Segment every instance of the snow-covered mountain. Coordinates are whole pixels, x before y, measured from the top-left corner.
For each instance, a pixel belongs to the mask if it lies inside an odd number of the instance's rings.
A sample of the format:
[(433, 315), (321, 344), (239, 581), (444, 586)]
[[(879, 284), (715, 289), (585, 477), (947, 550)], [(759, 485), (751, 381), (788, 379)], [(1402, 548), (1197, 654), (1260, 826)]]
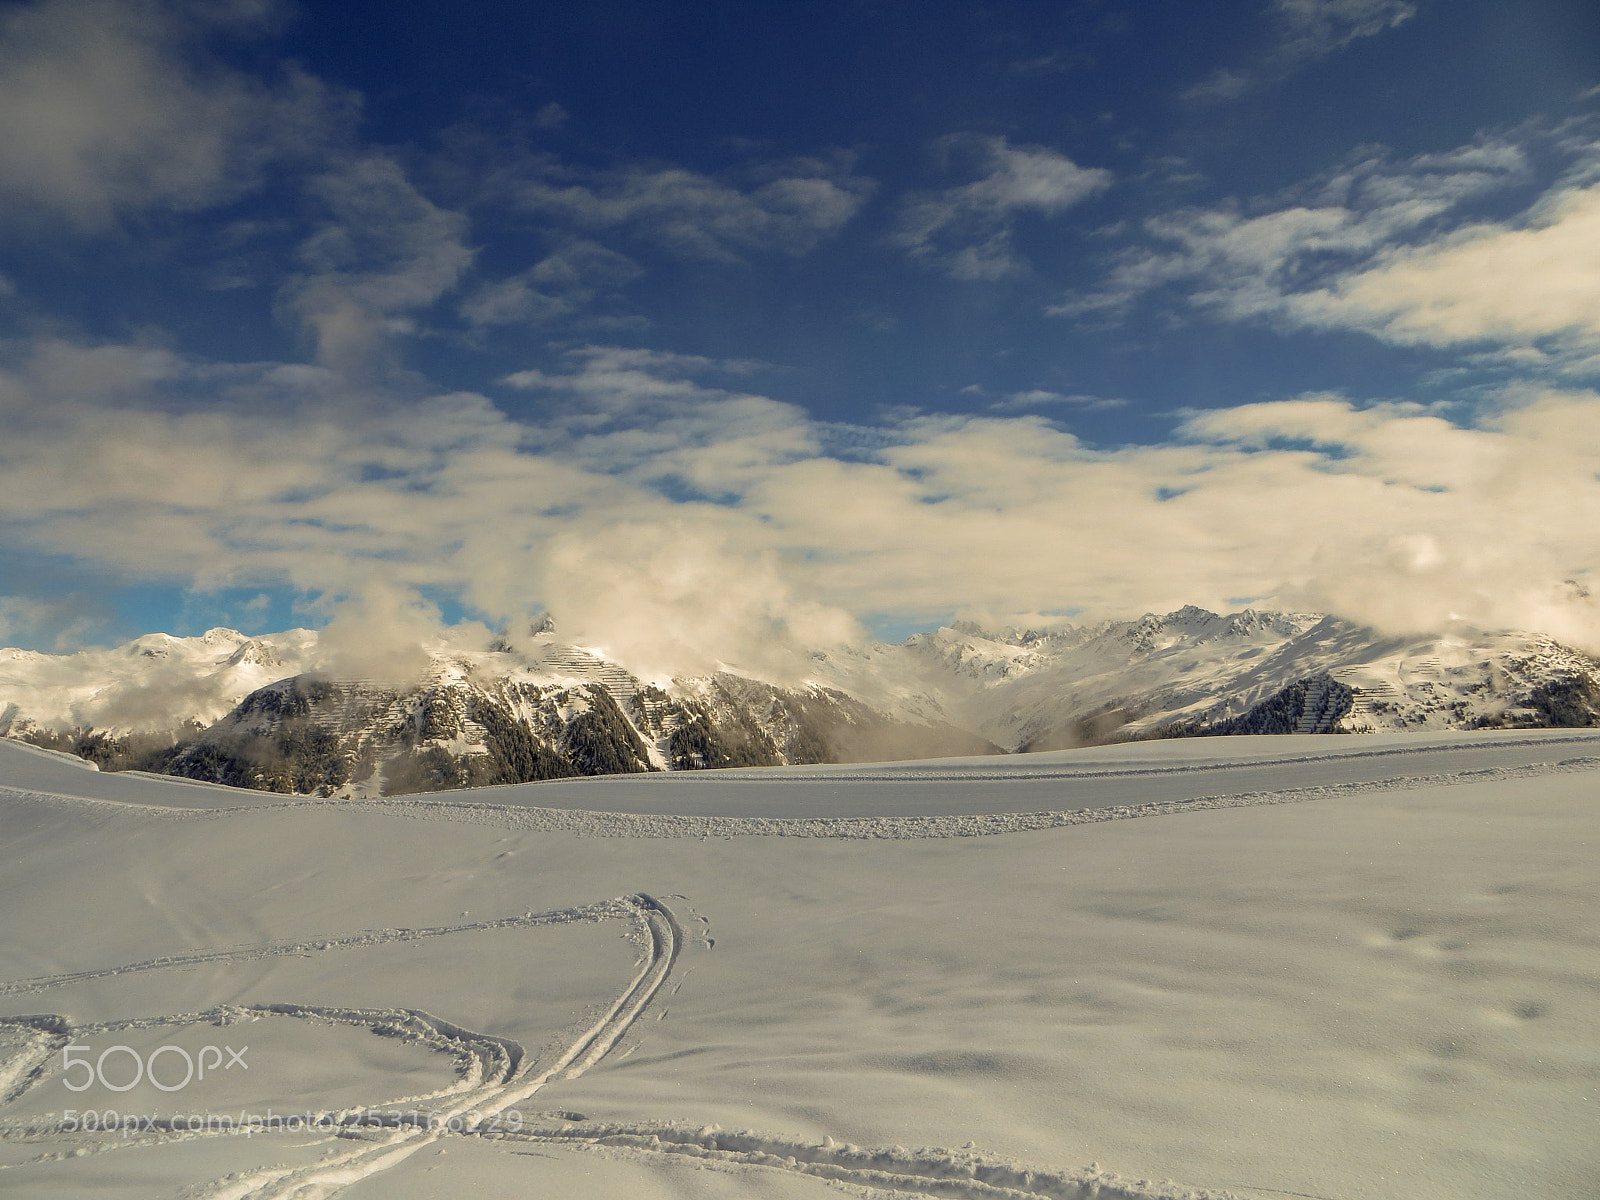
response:
[(1272, 701), (1306, 681), (1330, 677), (1319, 689), (1336, 707), (1306, 732), (1360, 732), (1590, 723), (1600, 707), (1600, 662), (1540, 634), (1513, 631), (1487, 632), (1465, 627), (1427, 635), (1395, 636), (1324, 614), (1244, 611), (1223, 616), (1191, 606), (1165, 615), (1056, 631), (1008, 630), (996, 634), (965, 623), (914, 636), (902, 644), (817, 661), (819, 677), (852, 694), (876, 695), (893, 711), (890, 680), (898, 681), (908, 711), (918, 711), (933, 696), (943, 718), (1014, 751), (1046, 750), (1116, 738), (1208, 732), (1273, 732)]
[(31, 650), (0, 648), (0, 735), (18, 736), (36, 729), (92, 729), (115, 735), (164, 732), (191, 725), (210, 726), (256, 689), (317, 665), (319, 634), (302, 628), (254, 638), (226, 628), (214, 628), (197, 637), (176, 637), (161, 633), (147, 634), (118, 647), (86, 649), (70, 655), (53, 655)]
[(313, 631), (251, 638), (220, 628), (190, 639), (151, 634), (122, 647), (67, 656), (0, 649), (0, 734), (79, 753), (111, 769), (137, 768), (274, 791), (332, 794), (387, 794), (578, 775), (903, 758), (956, 753), (996, 753), (1001, 748), (930, 716), (895, 717), (821, 683), (784, 687), (727, 672), (655, 686), (586, 649), (562, 642), (545, 622), (516, 650), (501, 640), (488, 650), (437, 650), (422, 678), (405, 683), (328, 677)]
[(991, 631), (961, 623), (890, 644), (814, 653), (804, 683), (783, 685), (727, 671), (655, 685), (589, 650), (563, 642), (547, 621), (514, 648), (504, 641), (480, 650), (437, 650), (423, 678), (405, 684), (329, 677), (316, 633), (304, 629), (253, 638), (221, 628), (191, 639), (149, 634), (121, 647), (64, 656), (0, 649), (0, 734), (76, 750), (108, 767), (133, 767), (276, 791), (372, 795), (588, 774), (873, 760), (1047, 749), (1138, 737), (1263, 732), (1345, 732), (1600, 724), (1600, 662), (1536, 633), (1460, 630), (1398, 638), (1322, 614), (1244, 611), (1223, 616), (1190, 606), (1174, 613), (1080, 628)]

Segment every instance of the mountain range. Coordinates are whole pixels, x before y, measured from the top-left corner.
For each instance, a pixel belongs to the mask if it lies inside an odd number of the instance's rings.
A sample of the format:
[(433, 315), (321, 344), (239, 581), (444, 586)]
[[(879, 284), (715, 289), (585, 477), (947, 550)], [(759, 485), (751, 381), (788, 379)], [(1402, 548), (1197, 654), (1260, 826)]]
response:
[(1468, 629), (1398, 637), (1325, 614), (1245, 611), (1221, 615), (1190, 606), (1171, 613), (1081, 627), (992, 631), (964, 622), (891, 643), (812, 652), (798, 680), (765, 680), (731, 667), (692, 677), (648, 681), (595, 650), (569, 644), (546, 619), (515, 640), (503, 637), (480, 649), (436, 649), (420, 676), (404, 682), (332, 674), (320, 635), (304, 628), (254, 637), (220, 627), (193, 638), (151, 633), (118, 647), (60, 655), (0, 648), (0, 734), (79, 754), (106, 769), (141, 769), (278, 792), (372, 796), (580, 775), (1039, 751), (1136, 738), (1251, 733), (1335, 733), (1600, 724), (1600, 661), (1537, 633)]

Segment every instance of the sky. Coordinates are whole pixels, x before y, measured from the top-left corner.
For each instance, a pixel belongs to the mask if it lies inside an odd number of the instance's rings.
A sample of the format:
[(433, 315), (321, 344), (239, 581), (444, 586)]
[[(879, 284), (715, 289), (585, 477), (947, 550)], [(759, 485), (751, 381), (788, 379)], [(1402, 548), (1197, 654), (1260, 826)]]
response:
[(733, 662), (771, 670), (798, 650), (902, 635), (957, 618), (1044, 628), (1196, 605), (1326, 610), (1399, 630), (1515, 625), (1600, 648), (1600, 337), (1600, 10), (1589, 0), (1252, 0), (1242, 3), (591, 0), (584, 4), (33, 0), (0, 12), (0, 643), (60, 652), (149, 632), (326, 626), (377, 645), (517, 629), (545, 610), (572, 636), (651, 671)]

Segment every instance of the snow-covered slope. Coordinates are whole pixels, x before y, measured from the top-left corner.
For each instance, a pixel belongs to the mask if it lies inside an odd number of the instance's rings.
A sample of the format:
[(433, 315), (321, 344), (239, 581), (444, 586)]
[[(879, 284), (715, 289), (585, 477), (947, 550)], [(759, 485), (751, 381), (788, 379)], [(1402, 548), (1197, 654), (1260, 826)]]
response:
[[(1483, 731), (1366, 738), (1245, 738), (1160, 742), (971, 762), (626, 776), (371, 803), (269, 797), (148, 776), (108, 775), (12, 742), (0, 754), (0, 1193), (57, 1200), (253, 1200), (559, 1196), (598, 1200), (825, 1200), (849, 1193), (898, 1200), (1269, 1200), (1286, 1195), (1361, 1200), (1589, 1198), (1600, 1175), (1593, 1030), (1600, 1022), (1600, 893), (1595, 877), (1597, 733)], [(684, 799), (721, 793), (723, 815), (673, 816)], [(1038, 804), (1052, 773), (1070, 803)], [(924, 814), (941, 779), (953, 808)], [(205, 1078), (183, 1078), (212, 1045)]]

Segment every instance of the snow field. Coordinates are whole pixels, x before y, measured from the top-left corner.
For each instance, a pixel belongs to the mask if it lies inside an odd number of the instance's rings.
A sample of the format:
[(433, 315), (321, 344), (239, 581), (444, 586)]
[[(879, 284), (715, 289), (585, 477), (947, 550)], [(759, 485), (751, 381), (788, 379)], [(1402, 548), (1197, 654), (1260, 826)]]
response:
[[(1600, 960), (1594, 762), (1570, 742), (1547, 739), (1537, 763), (1521, 738), (1478, 751), (1470, 769), (1429, 773), (1430, 756), (1367, 757), (1368, 779), (1202, 807), (1180, 799), (1032, 827), (1014, 814), (877, 821), (892, 837), (813, 817), (674, 819), (415, 801), (257, 806), (219, 814), (0, 794), (0, 1016), (63, 1011), (77, 1024), (175, 1018), (221, 1005), (309, 1005), (195, 1033), (272, 1029), (262, 1069), (301, 1107), (373, 1105), (451, 1088), (461, 1114), (517, 1110), (523, 1128), (454, 1133), (418, 1123), (240, 1136), (27, 1134), (67, 1093), (46, 1077), (0, 1109), (0, 1194), (64, 1196), (197, 1195), (394, 1197), (541, 1192), (602, 1197), (820, 1196), (869, 1187), (886, 1196), (1314, 1196), (1340, 1200), (1590, 1196), (1600, 1181)], [(762, 784), (768, 812), (793, 812), (813, 803), (805, 786)], [(1005, 809), (1005, 785), (967, 779), (975, 808)], [(28, 1035), (13, 1023), (0, 1054), (13, 1063)], [(411, 1017), (408, 1036), (372, 1036)]]

